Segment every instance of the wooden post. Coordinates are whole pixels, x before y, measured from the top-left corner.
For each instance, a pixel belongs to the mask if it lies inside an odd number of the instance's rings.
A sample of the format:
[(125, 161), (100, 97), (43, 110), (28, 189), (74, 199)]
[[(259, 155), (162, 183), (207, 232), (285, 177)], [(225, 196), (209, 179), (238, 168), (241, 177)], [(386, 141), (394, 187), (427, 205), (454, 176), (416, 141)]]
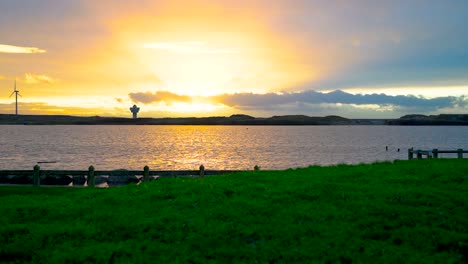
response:
[(202, 177), (204, 176), (205, 170), (204, 166), (202, 165), (200, 165), (199, 170), (199, 176)]
[(421, 150), (417, 150), (417, 159), (422, 159), (422, 154)]
[(33, 174), (33, 185), (35, 186), (39, 186), (40, 184), (40, 167), (39, 165), (35, 165), (33, 169), (34, 169)]
[(433, 156), (433, 158), (436, 159), (438, 158), (438, 149), (434, 149), (432, 150)]
[(149, 168), (150, 167), (146, 166), (144, 168), (143, 176), (143, 180), (144, 182), (148, 182), (149, 180)]
[(458, 152), (458, 158), (461, 159), (463, 158), (463, 149), (459, 149), (457, 150)]
[(413, 158), (413, 148), (409, 148), (411, 149), (408, 149), (408, 160), (412, 160)]
[(92, 165), (90, 166), (89, 167), (88, 172), (88, 176), (87, 181), (88, 187), (95, 187), (95, 169)]

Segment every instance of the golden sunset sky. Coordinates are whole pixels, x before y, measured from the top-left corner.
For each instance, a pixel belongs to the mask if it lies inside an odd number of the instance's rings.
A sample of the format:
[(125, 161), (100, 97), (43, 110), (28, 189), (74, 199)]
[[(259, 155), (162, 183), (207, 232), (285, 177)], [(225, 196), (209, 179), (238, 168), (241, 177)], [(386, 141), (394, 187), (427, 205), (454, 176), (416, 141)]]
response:
[(0, 2), (0, 114), (14, 113), (14, 98), (8, 96), (12, 93), (15, 77), (20, 95), (20, 114), (60, 114), (114, 116), (130, 116), (129, 107), (135, 104), (141, 107), (140, 116), (152, 117), (228, 115), (238, 113), (265, 116), (281, 114), (340, 115), (347, 117), (396, 117), (408, 113), (468, 113), (468, 31), (464, 23), (468, 8), (467, 1), (303, 1), (299, 0), (259, 1), (189, 1), (116, 1), (6, 0)]

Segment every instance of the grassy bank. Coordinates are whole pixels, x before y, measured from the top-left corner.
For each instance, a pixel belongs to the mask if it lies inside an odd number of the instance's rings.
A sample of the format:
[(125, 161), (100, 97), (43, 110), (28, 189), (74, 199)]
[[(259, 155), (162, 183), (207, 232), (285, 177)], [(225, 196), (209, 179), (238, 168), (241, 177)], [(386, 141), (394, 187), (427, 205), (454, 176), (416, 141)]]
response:
[(362, 262), (387, 263), (455, 263), (468, 261), (468, 160), (419, 160), (351, 166), (317, 167), (273, 172), (263, 171), (194, 179), (185, 178), (163, 179), (142, 185), (106, 189), (27, 187), (0, 187), (0, 262), (75, 263), (89, 262), (112, 263), (217, 263), (291, 263), (296, 262), (317, 263), (358, 263)]

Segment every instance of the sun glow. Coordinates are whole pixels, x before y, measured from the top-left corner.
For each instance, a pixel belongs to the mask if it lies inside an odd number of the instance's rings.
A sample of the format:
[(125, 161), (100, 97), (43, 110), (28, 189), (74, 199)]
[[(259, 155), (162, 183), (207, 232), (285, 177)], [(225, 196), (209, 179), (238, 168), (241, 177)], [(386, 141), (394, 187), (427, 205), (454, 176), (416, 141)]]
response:
[(179, 53), (194, 54), (227, 54), (238, 53), (237, 51), (229, 49), (209, 48), (205, 47), (207, 43), (201, 42), (191, 41), (193, 42), (171, 43), (145, 43), (142, 47), (149, 49), (155, 49), (166, 50), (175, 52)]
[(217, 105), (202, 103), (175, 103), (171, 106), (170, 110), (179, 113), (191, 113), (189, 112), (196, 113), (201, 113), (212, 112), (225, 108), (225, 106), (221, 105)]
[(285, 41), (277, 36), (262, 22), (262, 18), (248, 10), (227, 10), (213, 2), (203, 2), (203, 9), (195, 2), (188, 1), (181, 5), (167, 3), (159, 6), (146, 14), (130, 15), (116, 20), (110, 25), (114, 33), (113, 43), (119, 43), (121, 50), (130, 55), (141, 67), (135, 70), (144, 71), (157, 77), (162, 81), (147, 89), (148, 91), (167, 90), (175, 93), (194, 96), (203, 96), (227, 93), (250, 92), (265, 92), (279, 90), (302, 83), (311, 78), (311, 69), (298, 62), (300, 59), (297, 52)]
[[(23, 97), (18, 99), (22, 113), (35, 113), (60, 112), (64, 114), (129, 116), (128, 108), (135, 104), (142, 108), (140, 117), (156, 117), (222, 115), (236, 113), (267, 116), (277, 114), (279, 104), (292, 113), (313, 115), (316, 108), (334, 113), (319, 101), (306, 105), (293, 101), (294, 93), (308, 95), (308, 91), (340, 90), (353, 94), (384, 94), (390, 96), (400, 95), (418, 99), (444, 97), (444, 99), (427, 101), (432, 107), (396, 107), (390, 110), (384, 106), (344, 103), (335, 109), (357, 109), (363, 113), (410, 111), (429, 113), (436, 111), (466, 112), (468, 91), (466, 70), (467, 66), (462, 47), (467, 46), (460, 27), (454, 29), (450, 19), (423, 33), (419, 29), (427, 26), (425, 20), (409, 16), (413, 12), (404, 12), (404, 21), (412, 21), (415, 27), (403, 27), (394, 24), (394, 18), (379, 13), (384, 10), (398, 10), (402, 8), (389, 4), (370, 5), (366, 3), (349, 5), (343, 1), (315, 3), (317, 1), (177, 0), (111, 1), (62, 1), (57, 7), (50, 0), (39, 8), (26, 6), (20, 1), (13, 1), (0, 10), (4, 21), (15, 21), (15, 26), (4, 23), (0, 26), (5, 42), (0, 43), (0, 110), (11, 114), (16, 97), (9, 97), (15, 85)], [(270, 97), (271, 104), (259, 105), (257, 99)], [(425, 5), (432, 12), (435, 6)], [(371, 22), (363, 25), (362, 19)], [(289, 98), (286, 105), (282, 98)]]
[[(39, 72), (18, 84), (31, 103), (36, 99), (65, 108), (68, 104), (85, 108), (101, 108), (105, 111), (121, 108), (128, 109), (127, 104), (137, 103), (144, 109), (151, 112), (178, 113), (207, 113), (220, 114), (228, 107), (216, 102), (207, 102), (175, 103), (167, 105), (152, 102), (145, 104), (130, 100), (129, 93), (166, 91), (183, 96), (189, 96), (193, 98), (238, 93), (265, 93), (282, 91), (310, 80), (313, 76), (314, 70), (302, 63), (303, 59), (291, 42), (276, 33), (267, 23), (268, 19), (255, 4), (248, 8), (233, 8), (214, 1), (188, 1), (181, 2), (165, 1), (149, 5), (144, 9), (131, 10), (106, 16), (101, 22), (105, 24), (108, 34), (93, 46), (87, 46), (72, 56), (66, 74), (60, 75)], [(92, 8), (107, 9), (103, 6), (93, 4)], [(44, 94), (48, 94), (48, 98), (40, 98)]]

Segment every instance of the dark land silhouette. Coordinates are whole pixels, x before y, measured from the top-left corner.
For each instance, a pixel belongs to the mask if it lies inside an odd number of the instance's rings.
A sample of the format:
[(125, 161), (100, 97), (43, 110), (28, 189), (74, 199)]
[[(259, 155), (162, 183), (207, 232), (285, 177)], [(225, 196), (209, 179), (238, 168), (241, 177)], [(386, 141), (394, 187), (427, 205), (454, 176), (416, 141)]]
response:
[(90, 116), (86, 117), (63, 115), (20, 115), (0, 114), (0, 124), (7, 125), (468, 125), (468, 114), (446, 114), (426, 116), (427, 115), (406, 115), (397, 119), (350, 119), (338, 116), (312, 117), (304, 115), (294, 115), (274, 116), (266, 118), (254, 117), (242, 114), (238, 114), (227, 117), (223, 116), (204, 117), (160, 118), (139, 118), (135, 119), (131, 118)]
[(406, 115), (398, 119), (390, 120), (386, 122), (388, 125), (468, 125), (468, 114), (451, 114), (429, 115), (430, 116), (424, 115), (418, 115), (412, 114), (414, 115)]

